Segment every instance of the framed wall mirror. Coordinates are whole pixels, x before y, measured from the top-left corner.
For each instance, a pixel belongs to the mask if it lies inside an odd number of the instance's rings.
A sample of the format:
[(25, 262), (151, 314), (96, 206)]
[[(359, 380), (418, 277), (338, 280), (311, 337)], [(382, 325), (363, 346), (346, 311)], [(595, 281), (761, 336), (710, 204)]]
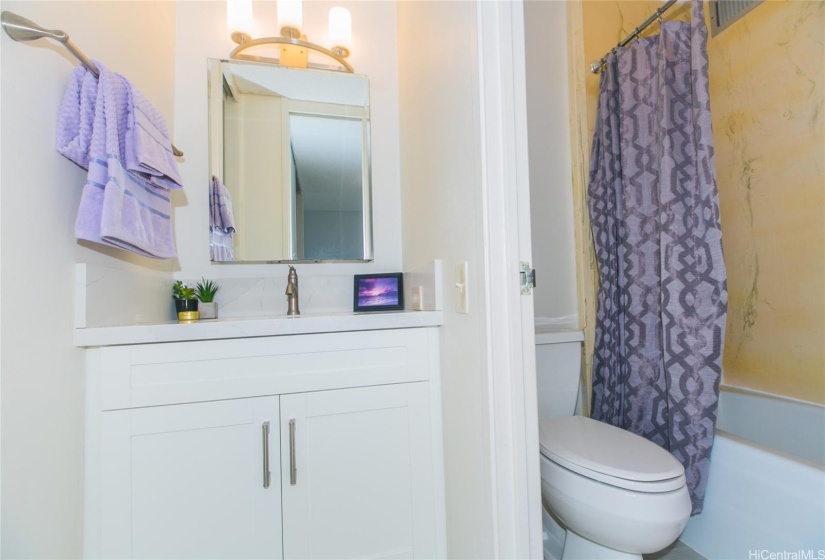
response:
[(329, 71), (293, 69), (255, 62), (213, 59), (208, 60), (209, 83), (210, 251), (213, 262), (363, 262), (373, 260), (370, 152), (370, 118), (368, 77)]

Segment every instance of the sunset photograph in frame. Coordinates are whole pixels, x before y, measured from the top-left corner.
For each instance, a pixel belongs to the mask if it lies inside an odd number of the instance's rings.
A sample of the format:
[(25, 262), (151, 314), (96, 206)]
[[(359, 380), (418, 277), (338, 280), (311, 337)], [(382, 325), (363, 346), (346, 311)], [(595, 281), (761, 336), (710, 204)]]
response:
[(398, 311), (403, 309), (403, 273), (384, 273), (376, 274), (354, 275), (354, 301), (353, 308), (354, 312)]

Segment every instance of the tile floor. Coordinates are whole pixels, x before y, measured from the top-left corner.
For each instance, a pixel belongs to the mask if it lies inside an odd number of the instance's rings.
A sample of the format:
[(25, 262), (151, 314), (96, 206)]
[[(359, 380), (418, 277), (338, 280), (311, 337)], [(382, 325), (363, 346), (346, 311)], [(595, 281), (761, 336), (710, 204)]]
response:
[(691, 548), (680, 541), (676, 541), (673, 545), (659, 552), (652, 554), (644, 555), (644, 560), (705, 560), (705, 558)]

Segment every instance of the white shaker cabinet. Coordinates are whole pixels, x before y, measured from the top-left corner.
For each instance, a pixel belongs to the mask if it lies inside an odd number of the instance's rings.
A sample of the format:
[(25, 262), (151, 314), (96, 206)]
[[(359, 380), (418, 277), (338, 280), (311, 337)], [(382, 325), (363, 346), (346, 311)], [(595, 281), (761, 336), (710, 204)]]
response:
[(427, 383), (402, 384), (287, 395), (281, 396), (281, 434), (284, 553), (286, 558), (415, 558), (416, 552), (435, 551), (435, 528), (431, 518), (434, 506), (432, 457), (430, 442), (428, 392)]
[[(171, 558), (178, 559), (281, 558), (281, 518), (279, 462), (278, 397), (256, 398), (154, 407), (106, 412), (102, 423), (101, 462), (101, 534), (103, 538), (101, 552), (102, 558)], [(265, 479), (266, 466), (275, 471)]]
[(416, 328), (223, 340), (125, 345), (89, 349), (87, 359), (86, 449), (84, 556), (91, 558), (438, 558), (446, 555), (437, 328)]

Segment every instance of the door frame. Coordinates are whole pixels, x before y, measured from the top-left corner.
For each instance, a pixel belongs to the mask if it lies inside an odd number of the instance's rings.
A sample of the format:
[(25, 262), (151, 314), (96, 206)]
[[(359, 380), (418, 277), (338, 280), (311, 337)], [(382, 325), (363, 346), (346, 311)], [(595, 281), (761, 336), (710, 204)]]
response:
[(542, 558), (542, 516), (538, 434), (533, 296), (521, 294), (519, 267), (520, 261), (531, 261), (529, 174), (527, 154), (527, 128), (523, 1), (493, 2), (478, 0), (478, 47), (484, 242), (485, 303), (487, 314), (487, 358), (490, 369), (488, 392), (490, 399), (492, 489), (494, 502), (494, 551), (497, 558)]

